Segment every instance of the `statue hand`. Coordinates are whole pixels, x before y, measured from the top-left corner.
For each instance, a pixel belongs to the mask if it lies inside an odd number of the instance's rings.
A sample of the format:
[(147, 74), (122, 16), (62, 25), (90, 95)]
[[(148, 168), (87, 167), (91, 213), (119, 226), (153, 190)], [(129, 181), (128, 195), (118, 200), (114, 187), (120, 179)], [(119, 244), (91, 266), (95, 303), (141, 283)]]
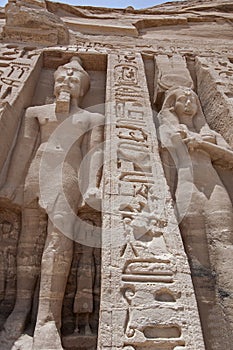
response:
[(188, 134), (188, 129), (186, 125), (182, 124), (181, 125), (180, 123), (179, 128), (177, 132), (180, 136), (183, 140), (184, 139), (187, 138)]
[(203, 141), (205, 141), (211, 143), (216, 144), (216, 136), (213, 134), (203, 134), (202, 137)]
[(0, 198), (9, 199), (9, 200), (13, 200), (15, 196), (15, 186), (11, 184), (7, 183), (1, 188), (0, 193)]
[(216, 132), (210, 129), (208, 125), (205, 125), (201, 128), (200, 133), (201, 138), (202, 136), (202, 140), (210, 143), (216, 144)]
[(187, 133), (186, 135), (185, 131), (181, 130), (176, 131), (171, 137), (171, 140), (176, 143), (179, 142), (187, 137)]
[(83, 197), (84, 200), (86, 204), (87, 204), (91, 207), (99, 211), (101, 210), (101, 203), (102, 195), (100, 189), (99, 189), (95, 187), (89, 187)]
[(202, 140), (201, 138), (191, 137), (189, 138), (187, 138), (183, 140), (186, 145), (187, 145), (188, 149), (188, 150), (193, 151), (195, 149), (199, 148), (201, 144)]

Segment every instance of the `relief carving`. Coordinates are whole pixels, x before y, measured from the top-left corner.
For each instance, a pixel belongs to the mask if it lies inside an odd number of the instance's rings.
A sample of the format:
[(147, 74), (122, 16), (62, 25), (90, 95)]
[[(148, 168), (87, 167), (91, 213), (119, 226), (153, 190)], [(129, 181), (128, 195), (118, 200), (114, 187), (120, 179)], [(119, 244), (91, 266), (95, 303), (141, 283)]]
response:
[[(123, 53), (122, 55), (112, 55), (109, 59), (109, 74), (110, 74), (107, 100), (111, 101), (107, 113), (107, 121), (112, 127), (107, 129), (107, 139), (111, 140), (110, 151), (111, 157), (106, 153), (104, 176), (108, 176), (106, 182), (110, 184), (110, 190), (104, 199), (106, 213), (113, 212), (108, 221), (104, 220), (103, 241), (114, 243), (115, 250), (106, 248), (103, 252), (103, 261), (110, 261), (107, 270), (107, 278), (102, 278), (102, 292), (106, 302), (100, 311), (102, 319), (100, 327), (100, 333), (99, 347), (103, 349), (111, 344), (112, 348), (140, 349), (151, 348), (166, 348), (173, 349), (180, 346), (194, 347), (194, 342), (187, 335), (187, 329), (181, 322), (187, 313), (195, 311), (185, 304), (185, 287), (189, 290), (190, 286), (183, 269), (186, 263), (181, 267), (180, 260), (171, 254), (174, 244), (179, 244), (176, 240), (179, 236), (168, 217), (166, 205), (170, 205), (171, 200), (166, 192), (166, 186), (159, 182), (160, 177), (158, 168), (159, 156), (152, 121), (152, 113), (149, 100), (149, 96), (145, 90), (145, 79), (141, 56)], [(119, 336), (106, 341), (111, 324), (118, 329)], [(177, 288), (180, 283), (184, 286), (183, 293), (179, 295)], [(204, 349), (203, 340), (199, 338), (199, 348)], [(112, 299), (117, 300), (113, 306)], [(178, 304), (174, 296), (180, 300)]]
[[(113, 9), (76, 6), (43, 0), (8, 0), (5, 10), (0, 8), (1, 41), (0, 48), (0, 320), (0, 350), (210, 350), (231, 349), (233, 341), (233, 277), (232, 266), (233, 247), (233, 190), (232, 183), (233, 161), (233, 95), (232, 0), (194, 0), (170, 3), (139, 10), (129, 6), (125, 9)], [(103, 115), (92, 111), (106, 111), (106, 123)]]
[(3, 324), (12, 309), (14, 305), (16, 284), (16, 266), (17, 246), (19, 237), (20, 229), (20, 217), (18, 213), (5, 209), (0, 208), (0, 213), (0, 312), (1, 310), (0, 327)]
[[(83, 325), (83, 331), (84, 335), (92, 335), (93, 333), (90, 324), (90, 316), (94, 310), (94, 288), (96, 275), (95, 250), (94, 246), (82, 245), (81, 248), (81, 255), (79, 259), (77, 268), (76, 277), (76, 290), (73, 307), (73, 311), (75, 315), (75, 326), (74, 333), (80, 333), (80, 318), (82, 318)], [(88, 222), (90, 227), (86, 229), (88, 235), (92, 235), (94, 240), (94, 236), (93, 232), (95, 229), (94, 223), (89, 220)]]

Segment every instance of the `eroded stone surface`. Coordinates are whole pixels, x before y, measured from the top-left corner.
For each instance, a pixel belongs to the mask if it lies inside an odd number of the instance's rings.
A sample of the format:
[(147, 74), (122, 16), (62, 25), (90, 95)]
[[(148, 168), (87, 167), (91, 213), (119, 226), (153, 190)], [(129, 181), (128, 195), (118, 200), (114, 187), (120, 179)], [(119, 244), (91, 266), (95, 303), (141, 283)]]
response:
[(1, 41), (0, 46), (0, 242), (0, 350), (7, 350), (69, 350), (121, 349), (130, 350), (159, 349), (174, 350), (195, 349), (217, 350), (232, 348), (233, 307), (232, 302), (232, 204), (233, 200), (232, 119), (233, 54), (232, 47), (232, 1), (189, 1), (173, 2), (141, 10), (82, 7), (39, 0), (9, 0), (5, 10), (0, 12)]

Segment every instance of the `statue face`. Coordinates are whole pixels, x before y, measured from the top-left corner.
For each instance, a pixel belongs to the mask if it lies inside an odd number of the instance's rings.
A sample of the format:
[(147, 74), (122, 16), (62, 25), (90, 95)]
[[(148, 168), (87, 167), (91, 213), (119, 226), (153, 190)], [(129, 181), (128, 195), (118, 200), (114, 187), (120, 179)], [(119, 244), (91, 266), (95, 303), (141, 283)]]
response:
[(194, 94), (193, 95), (191, 91), (185, 91), (177, 97), (174, 108), (175, 108), (175, 111), (178, 117), (188, 116), (192, 118), (197, 112), (198, 107), (196, 102), (196, 98)]
[(11, 232), (12, 226), (10, 222), (4, 222), (2, 225), (2, 230), (3, 234), (7, 234)]
[(70, 93), (71, 96), (77, 98), (81, 96), (82, 96), (82, 82), (83, 76), (82, 72), (76, 70), (71, 68), (66, 67), (68, 68), (63, 67), (63, 69), (60, 69), (58, 73), (57, 71), (54, 88), (54, 94), (56, 97), (59, 96), (60, 92), (64, 91)]

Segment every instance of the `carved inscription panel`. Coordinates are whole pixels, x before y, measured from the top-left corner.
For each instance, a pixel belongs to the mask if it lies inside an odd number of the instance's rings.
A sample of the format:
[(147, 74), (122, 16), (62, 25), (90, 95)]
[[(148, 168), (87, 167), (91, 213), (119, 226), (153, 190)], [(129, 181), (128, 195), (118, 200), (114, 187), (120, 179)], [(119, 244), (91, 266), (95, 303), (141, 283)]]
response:
[[(194, 349), (194, 341), (190, 334), (196, 331), (195, 342), (199, 349), (204, 349), (194, 294), (190, 278), (187, 273), (189, 269), (183, 249), (171, 202), (159, 157), (155, 131), (141, 56), (128, 53), (118, 55), (110, 55), (108, 65), (107, 102), (106, 150), (105, 155), (104, 182), (105, 190), (103, 208), (102, 296), (101, 305), (99, 348), (104, 349), (108, 347), (111, 338), (111, 349), (142, 349), (156, 347)], [(175, 258), (175, 250), (180, 252)], [(189, 317), (192, 313), (192, 323)]]

